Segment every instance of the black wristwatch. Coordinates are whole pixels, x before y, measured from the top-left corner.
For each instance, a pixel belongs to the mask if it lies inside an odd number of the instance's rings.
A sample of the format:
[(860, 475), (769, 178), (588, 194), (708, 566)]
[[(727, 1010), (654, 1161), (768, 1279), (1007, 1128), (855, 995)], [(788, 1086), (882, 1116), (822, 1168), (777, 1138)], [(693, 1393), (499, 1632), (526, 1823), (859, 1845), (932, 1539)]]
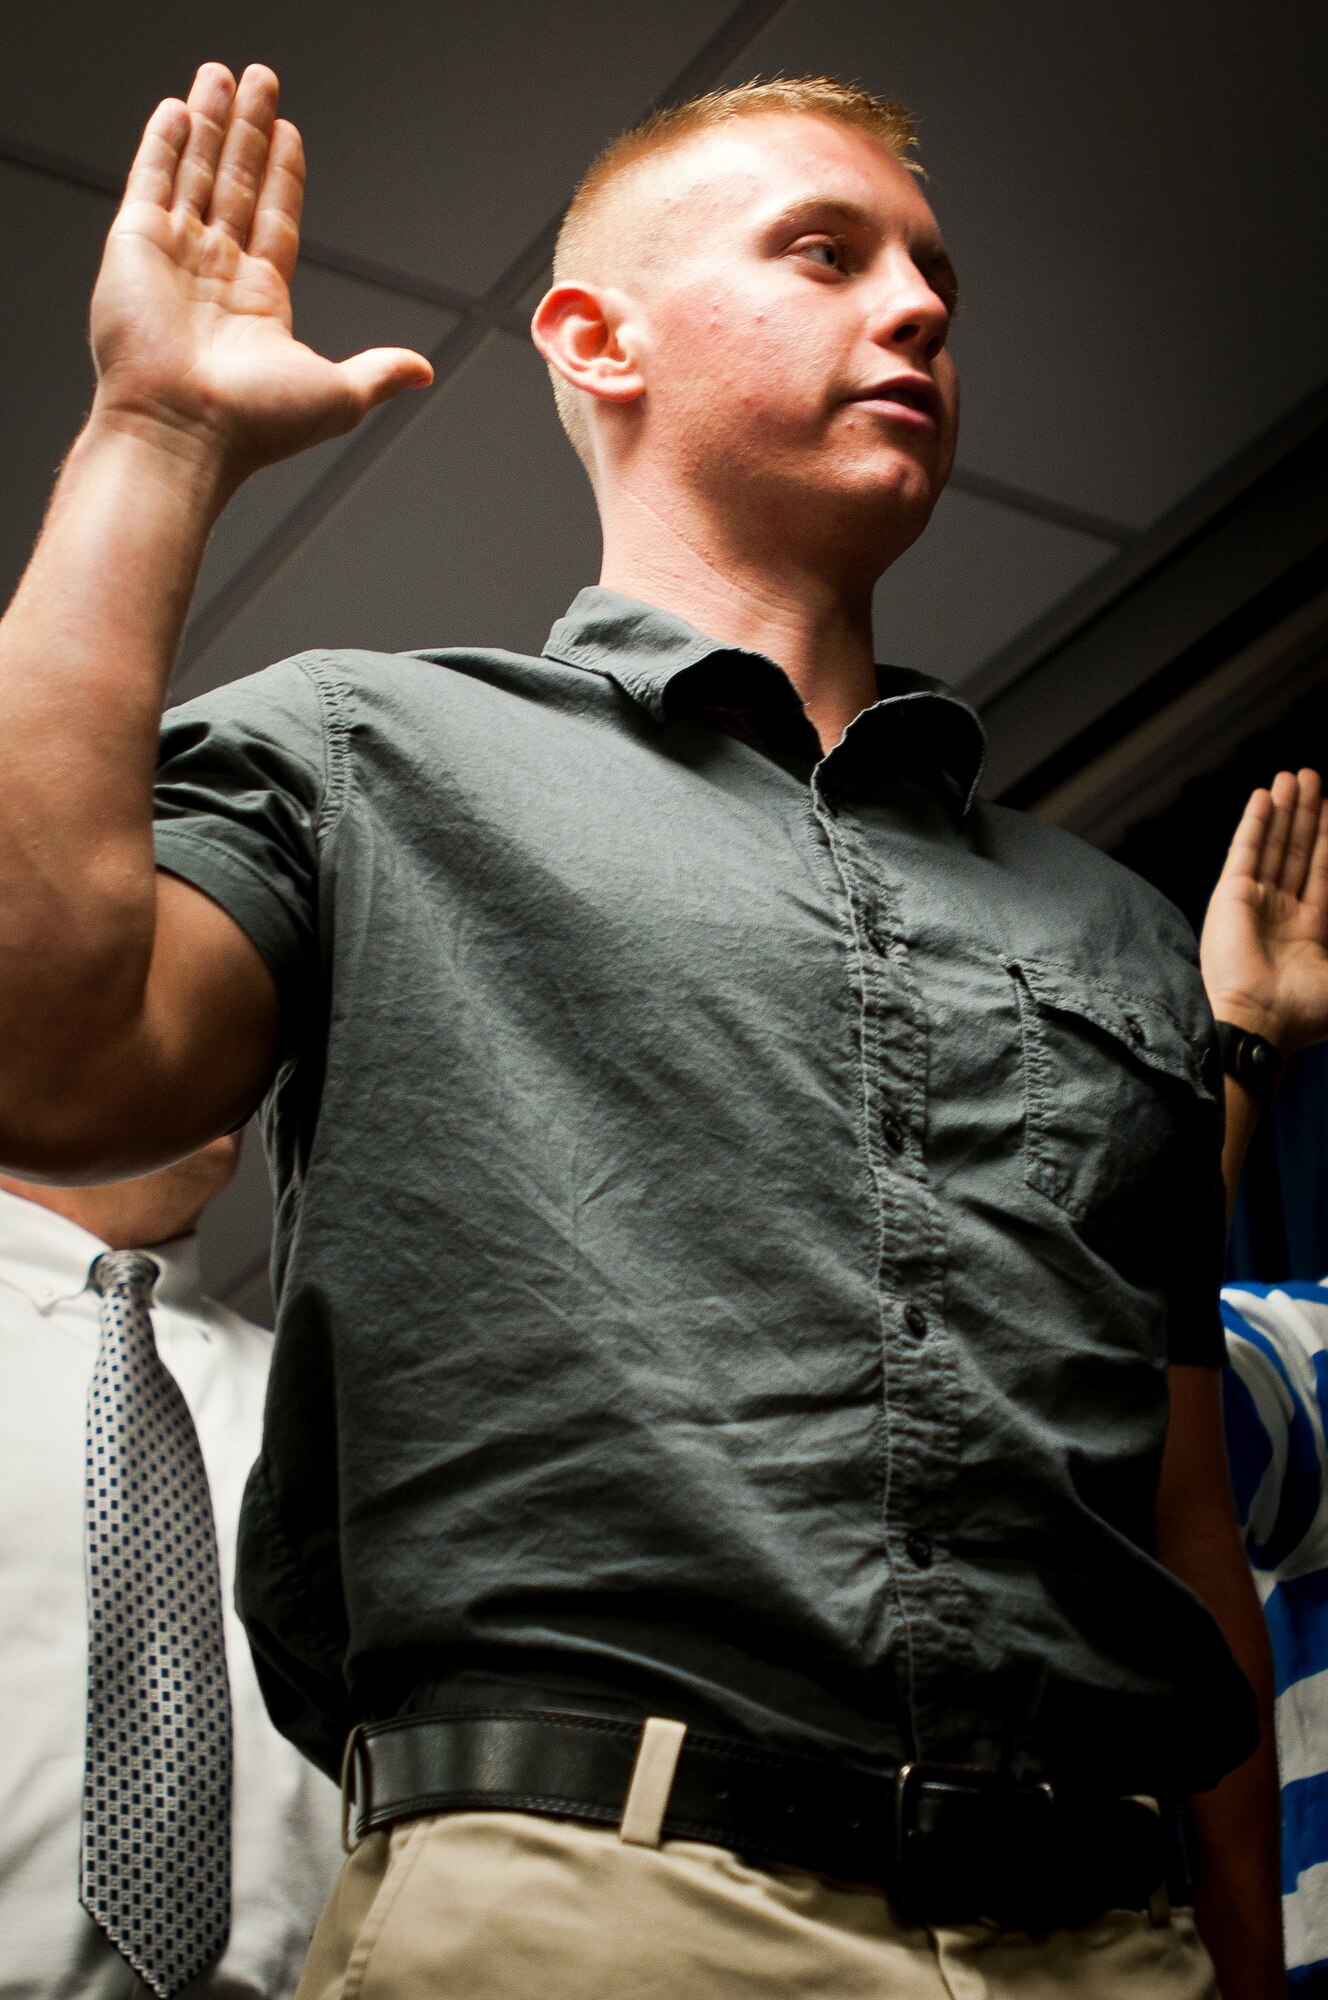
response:
[(1224, 1071), (1241, 1085), (1260, 1106), (1267, 1107), (1274, 1097), (1284, 1069), (1284, 1059), (1273, 1043), (1258, 1034), (1224, 1021), (1217, 1021), (1216, 1028)]

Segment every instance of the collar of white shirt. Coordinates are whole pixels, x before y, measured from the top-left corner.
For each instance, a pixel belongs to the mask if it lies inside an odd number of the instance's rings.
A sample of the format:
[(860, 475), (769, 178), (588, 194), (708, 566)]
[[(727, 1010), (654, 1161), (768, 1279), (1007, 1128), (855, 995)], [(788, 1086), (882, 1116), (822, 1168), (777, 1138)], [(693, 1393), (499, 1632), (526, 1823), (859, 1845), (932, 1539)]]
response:
[[(43, 1316), (87, 1291), (91, 1265), (109, 1246), (73, 1221), (42, 1206), (0, 1188), (0, 1270), (4, 1281), (23, 1293)], [(178, 1313), (198, 1315), (202, 1305), (197, 1235), (191, 1235), (148, 1247), (162, 1274), (155, 1291), (155, 1303)]]

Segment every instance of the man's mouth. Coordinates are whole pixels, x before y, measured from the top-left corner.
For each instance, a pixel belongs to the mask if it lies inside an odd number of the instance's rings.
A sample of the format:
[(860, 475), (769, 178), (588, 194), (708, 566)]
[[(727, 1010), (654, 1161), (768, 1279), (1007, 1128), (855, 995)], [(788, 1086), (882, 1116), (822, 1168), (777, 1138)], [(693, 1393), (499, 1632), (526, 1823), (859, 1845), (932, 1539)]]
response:
[(889, 415), (911, 423), (924, 423), (931, 428), (939, 428), (941, 413), (940, 397), (935, 385), (928, 377), (920, 375), (898, 375), (869, 386), (855, 393), (849, 400), (870, 405)]

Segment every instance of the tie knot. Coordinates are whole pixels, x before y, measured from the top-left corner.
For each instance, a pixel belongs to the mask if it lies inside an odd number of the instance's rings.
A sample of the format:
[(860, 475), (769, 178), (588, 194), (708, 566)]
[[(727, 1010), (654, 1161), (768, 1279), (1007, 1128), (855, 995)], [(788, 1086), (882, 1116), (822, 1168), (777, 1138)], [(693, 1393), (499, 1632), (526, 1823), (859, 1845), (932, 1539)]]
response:
[(150, 1301), (153, 1289), (160, 1275), (160, 1266), (151, 1256), (140, 1250), (117, 1250), (104, 1253), (96, 1259), (91, 1268), (89, 1282), (97, 1293), (104, 1295), (113, 1290), (124, 1290), (146, 1302)]

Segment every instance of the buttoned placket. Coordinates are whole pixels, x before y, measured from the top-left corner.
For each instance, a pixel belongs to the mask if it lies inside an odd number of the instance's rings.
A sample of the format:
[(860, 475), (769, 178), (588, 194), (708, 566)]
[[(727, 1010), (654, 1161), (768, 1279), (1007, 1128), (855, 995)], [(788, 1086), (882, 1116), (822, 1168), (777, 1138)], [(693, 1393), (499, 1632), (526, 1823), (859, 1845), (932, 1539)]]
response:
[[(887, 874), (838, 780), (850, 750), (848, 737), (817, 764), (811, 776), (812, 809), (838, 876), (847, 911), (846, 975), (857, 990), (863, 1142), (877, 1222), (876, 1294), (881, 1352), (881, 1398), (884, 1445), (880, 1533), (893, 1587), (888, 1597), (904, 1623), (908, 1663), (908, 1694), (916, 1755), (942, 1755), (948, 1744), (945, 1692), (962, 1672), (966, 1644), (960, 1588), (945, 1548), (950, 1496), (958, 1468), (957, 1378), (944, 1315), (944, 1230), (926, 1158), (928, 1023)], [(867, 710), (849, 733), (880, 725), (880, 714)]]

